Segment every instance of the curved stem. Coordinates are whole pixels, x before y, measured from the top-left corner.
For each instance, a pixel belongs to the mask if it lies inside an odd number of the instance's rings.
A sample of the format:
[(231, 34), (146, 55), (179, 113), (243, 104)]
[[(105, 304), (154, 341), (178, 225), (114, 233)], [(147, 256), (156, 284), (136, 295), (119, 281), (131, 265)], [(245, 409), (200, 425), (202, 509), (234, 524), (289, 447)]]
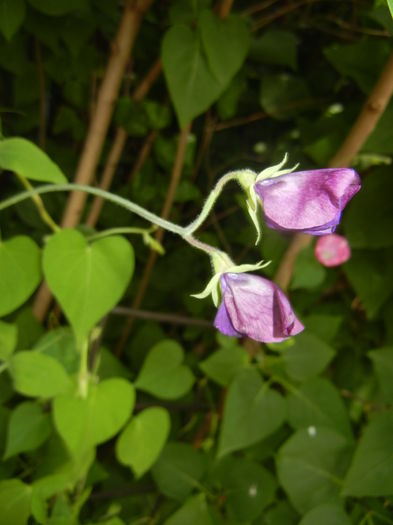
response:
[(233, 180), (238, 180), (239, 170), (237, 171), (230, 172), (220, 178), (216, 185), (209, 195), (200, 213), (196, 219), (184, 228), (186, 235), (190, 235), (199, 228), (206, 219), (220, 194), (224, 187), (227, 183)]
[(80, 191), (102, 197), (111, 202), (120, 206), (154, 224), (162, 228), (178, 235), (183, 236), (188, 233), (185, 228), (169, 221), (165, 220), (140, 206), (124, 198), (106, 191), (86, 185), (81, 184), (69, 183), (70, 184), (44, 185), (21, 193), (5, 200), (0, 203), (0, 211), (34, 196), (37, 195), (62, 191)]

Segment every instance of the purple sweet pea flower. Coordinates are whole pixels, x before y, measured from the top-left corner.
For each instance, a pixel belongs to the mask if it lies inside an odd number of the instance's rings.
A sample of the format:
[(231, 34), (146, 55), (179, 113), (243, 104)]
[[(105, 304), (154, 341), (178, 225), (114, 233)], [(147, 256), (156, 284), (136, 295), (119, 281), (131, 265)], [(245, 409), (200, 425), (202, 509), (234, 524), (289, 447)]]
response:
[(246, 336), (261, 342), (279, 342), (302, 331), (304, 327), (296, 317), (287, 298), (281, 289), (274, 283), (262, 277), (246, 273), (224, 273), (221, 277), (220, 282), (222, 294), (222, 301), (217, 313), (214, 324), (216, 328), (226, 335), (239, 337)]
[(340, 220), (342, 210), (353, 196), (360, 190), (361, 184), (359, 176), (353, 169), (345, 168), (325, 169), (294, 172), (275, 177), (267, 178), (256, 182), (254, 186), (255, 191), (262, 201), (265, 220), (267, 225), (274, 229), (289, 231), (297, 231), (317, 235), (333, 233)]

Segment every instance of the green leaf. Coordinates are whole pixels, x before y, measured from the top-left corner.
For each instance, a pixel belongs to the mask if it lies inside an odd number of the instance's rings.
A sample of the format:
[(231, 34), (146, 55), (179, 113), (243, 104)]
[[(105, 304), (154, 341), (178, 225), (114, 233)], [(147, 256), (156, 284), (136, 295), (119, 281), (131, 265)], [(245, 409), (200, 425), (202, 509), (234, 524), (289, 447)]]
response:
[(306, 85), (303, 79), (283, 73), (274, 75), (272, 74), (265, 74), (262, 79), (260, 95), (260, 103), (265, 112), (273, 117), (279, 119), (284, 119), (291, 118), (304, 108), (308, 106), (310, 102), (310, 96)]
[(236, 375), (246, 368), (249, 362), (249, 355), (243, 347), (237, 346), (232, 347), (225, 347), (218, 350), (213, 353), (206, 359), (199, 364), (200, 369), (205, 373), (207, 377), (224, 387), (228, 385)]
[(162, 399), (176, 399), (185, 395), (190, 389), (194, 381), (194, 378), (189, 368), (181, 363), (184, 358), (183, 348), (174, 340), (164, 340), (157, 344), (151, 349), (144, 362), (135, 384), (136, 388), (148, 392), (153, 395)]
[(126, 239), (118, 236), (107, 237), (88, 244), (82, 234), (75, 230), (67, 229), (56, 234), (51, 237), (44, 249), (43, 262), (44, 273), (49, 286), (61, 305), (78, 339), (85, 337), (89, 331), (100, 319), (104, 315), (115, 306), (123, 294), (133, 273), (134, 265), (134, 256), (132, 247)]
[(388, 8), (389, 6), (390, 13), (393, 19), (393, 0), (387, 0)]
[(162, 494), (170, 498), (180, 501), (184, 501), (190, 494), (193, 489), (197, 489), (201, 486), (199, 482), (206, 470), (207, 466), (207, 456), (193, 447), (189, 444), (177, 442), (173, 442), (167, 444), (152, 469), (152, 475)]
[(298, 525), (299, 519), (297, 514), (289, 504), (285, 501), (280, 501), (277, 505), (270, 509), (264, 514), (264, 518), (260, 524), (259, 523), (256, 525)]
[(244, 19), (236, 15), (232, 15), (222, 20), (210, 10), (204, 10), (201, 14), (198, 21), (203, 47), (207, 57), (208, 64), (215, 77), (222, 86), (226, 87), (231, 79), (241, 67), (246, 57), (250, 40), (250, 34)]
[(10, 373), (14, 382), (14, 387), (16, 391), (24, 395), (35, 397), (50, 398), (63, 393), (71, 388), (71, 382), (63, 367), (52, 357), (33, 351), (23, 351), (15, 354), (10, 360)]
[(324, 50), (324, 53), (329, 62), (335, 67), (340, 74), (354, 80), (363, 92), (369, 93), (374, 86), (375, 80), (379, 76), (389, 57), (391, 51), (388, 42), (381, 40), (369, 38), (364, 38), (353, 44), (334, 44), (330, 47)]
[(0, 359), (6, 361), (14, 351), (16, 347), (18, 335), (18, 330), (16, 325), (0, 321)]
[(291, 388), (291, 394), (288, 398), (288, 420), (292, 427), (296, 429), (318, 426), (328, 427), (342, 434), (349, 439), (353, 438), (347, 411), (339, 393), (332, 383), (323, 378), (313, 378), (298, 389), (294, 387)]
[(93, 384), (89, 385), (88, 395), (86, 399), (70, 394), (57, 397), (54, 401), (54, 420), (55, 426), (73, 456), (79, 456), (84, 453), (90, 448), (106, 441), (114, 436), (123, 426), (131, 415), (135, 401), (135, 391), (132, 383), (120, 378), (111, 378), (103, 381), (97, 385)]
[(374, 369), (376, 374), (385, 399), (388, 403), (393, 404), (393, 347), (387, 347), (372, 351), (367, 354), (373, 362)]
[(73, 374), (78, 371), (80, 364), (80, 355), (77, 350), (75, 337), (71, 329), (67, 327), (60, 327), (45, 333), (34, 345), (34, 350), (43, 354), (50, 356), (63, 365), (68, 374)]
[(393, 255), (393, 248), (382, 250), (374, 251), (359, 250), (353, 251), (350, 260), (343, 265), (344, 272), (354, 289), (366, 311), (367, 317), (371, 319), (375, 318), (380, 308), (393, 293), (393, 281), (391, 278), (391, 270), (390, 268)]
[(116, 443), (116, 456), (119, 462), (132, 468), (136, 477), (139, 478), (154, 464), (161, 452), (164, 446), (168, 436), (170, 428), (170, 417), (168, 412), (164, 408), (158, 407), (154, 407), (146, 409), (137, 415), (136, 415), (122, 432)]
[(25, 17), (25, 5), (24, 0), (0, 0), (0, 30), (6, 39), (10, 40), (17, 31), (23, 22)]
[(322, 340), (312, 334), (303, 332), (291, 340), (288, 344), (281, 352), (280, 358), (272, 358), (276, 360), (281, 361), (288, 376), (297, 381), (306, 381), (322, 372), (333, 358), (335, 353), (333, 348)]
[(35, 242), (28, 237), (24, 236), (18, 236), (4, 242), (0, 241), (0, 316), (6, 315), (21, 306), (31, 295), (41, 280), (40, 255), (40, 251)]
[(49, 436), (51, 432), (51, 426), (49, 414), (43, 412), (42, 408), (37, 404), (33, 402), (24, 402), (17, 406), (13, 411), (9, 420), (6, 447), (4, 457), (6, 459), (22, 452), (33, 450), (40, 446)]
[(254, 369), (244, 371), (238, 375), (229, 387), (224, 408), (218, 447), (218, 456), (220, 457), (233, 451), (241, 449), (253, 444), (272, 433), (284, 422), (286, 411), (285, 402), (277, 392), (270, 389), (263, 383), (260, 374)]
[(363, 497), (368, 496), (390, 496), (393, 492), (393, 457), (392, 446), (393, 424), (393, 412), (388, 412), (375, 415), (369, 424), (365, 429), (358, 445), (350, 468), (343, 487), (343, 494), (347, 496)]
[(251, 58), (260, 62), (273, 65), (288, 66), (295, 70), (297, 69), (297, 53), (298, 39), (293, 33), (282, 30), (269, 30), (263, 32), (263, 36), (253, 42), (250, 52)]
[(67, 180), (56, 164), (52, 162), (50, 158), (40, 149), (33, 143), (25, 139), (16, 137), (7, 139), (0, 141), (0, 168), (12, 171), (28, 179), (33, 180), (59, 184), (67, 182)]
[(336, 505), (332, 504), (323, 504), (313, 509), (306, 514), (302, 519), (298, 525), (316, 525), (314, 524), (323, 525), (352, 525), (352, 522), (341, 506)]
[(242, 458), (227, 457), (220, 461), (213, 473), (213, 480), (219, 482), (224, 495), (228, 514), (236, 523), (250, 522), (256, 518), (274, 499), (275, 492), (277, 487), (277, 482), (271, 473), (258, 464), (249, 460)]
[(182, 128), (195, 117), (202, 113), (217, 99), (224, 88), (211, 71), (201, 47), (201, 41), (197, 33), (185, 25), (177, 25), (170, 28), (164, 36), (162, 44), (162, 57), (164, 73), (180, 126)]
[(36, 9), (41, 12), (47, 15), (54, 16), (62, 16), (73, 11), (80, 10), (88, 7), (88, 0), (56, 0), (55, 2), (52, 0), (28, 0), (31, 5)]
[(350, 204), (346, 212), (343, 223), (345, 234), (348, 240), (353, 248), (365, 248), (367, 249), (380, 248), (393, 245), (393, 204), (390, 194), (393, 189), (390, 170), (385, 169), (376, 171), (371, 176), (364, 179), (362, 190)]
[(210, 515), (204, 494), (200, 494), (190, 499), (164, 522), (164, 525), (214, 525), (213, 521)]
[(322, 264), (316, 259), (314, 252), (314, 248), (311, 246), (300, 251), (299, 255), (296, 259), (294, 267), (293, 275), (290, 286), (291, 289), (301, 289), (299, 288), (310, 289), (315, 288), (322, 284), (326, 276), (326, 270)]
[(302, 514), (316, 506), (325, 503), (340, 503), (339, 496), (343, 477), (348, 467), (351, 454), (351, 448), (347, 439), (330, 429), (321, 427), (312, 427), (297, 431), (279, 450), (277, 461), (278, 476), (283, 487), (295, 508)]
[(30, 508), (31, 488), (20, 480), (16, 479), (10, 479), (8, 480), (0, 481), (0, 506), (1, 510), (0, 517), (0, 525), (26, 525), (30, 514)]

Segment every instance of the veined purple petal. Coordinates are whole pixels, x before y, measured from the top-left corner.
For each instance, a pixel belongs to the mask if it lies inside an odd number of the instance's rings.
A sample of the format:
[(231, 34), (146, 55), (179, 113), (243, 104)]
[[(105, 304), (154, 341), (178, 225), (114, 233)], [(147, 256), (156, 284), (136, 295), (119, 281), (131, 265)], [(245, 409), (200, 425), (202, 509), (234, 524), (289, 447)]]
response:
[[(302, 331), (304, 327), (296, 317), (287, 298), (280, 288), (272, 282), (261, 277), (245, 273), (241, 274), (228, 273), (223, 275), (221, 279), (223, 294), (223, 300), (217, 316), (224, 320), (222, 324), (224, 329), (228, 329), (228, 324), (239, 334), (246, 335), (251, 338), (263, 342), (279, 342)], [(225, 324), (224, 311), (229, 323)], [(214, 324), (221, 330), (220, 322)]]
[(228, 315), (224, 301), (223, 300), (218, 310), (215, 318), (214, 325), (219, 331), (225, 335), (230, 336), (240, 337), (243, 335), (235, 330)]
[(354, 170), (345, 168), (332, 168), (328, 169), (295, 172), (285, 175), (260, 181), (255, 184), (255, 190), (262, 200), (265, 219), (267, 225), (275, 229), (290, 231), (299, 231), (316, 235), (323, 235), (334, 232), (340, 220), (342, 210), (348, 202), (359, 190), (361, 186), (360, 178)]

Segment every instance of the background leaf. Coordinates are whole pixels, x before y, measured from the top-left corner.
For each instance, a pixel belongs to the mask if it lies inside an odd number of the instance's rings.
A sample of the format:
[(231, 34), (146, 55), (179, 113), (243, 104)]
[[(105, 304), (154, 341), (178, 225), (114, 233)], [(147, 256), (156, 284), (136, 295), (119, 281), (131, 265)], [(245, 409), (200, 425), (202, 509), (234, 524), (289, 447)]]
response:
[(133, 273), (134, 265), (134, 258), (133, 249), (126, 239), (119, 236), (103, 238), (88, 245), (82, 234), (74, 230), (63, 230), (50, 238), (44, 250), (43, 262), (44, 274), (53, 293), (59, 301), (67, 316), (77, 337), (81, 338), (85, 337), (94, 324), (117, 303), (123, 294)]
[(25, 5), (24, 0), (0, 0), (0, 30), (3, 34), (6, 39), (10, 40), (17, 31), (23, 22), (25, 15)]
[(28, 237), (24, 236), (17, 236), (5, 242), (0, 241), (0, 315), (2, 316), (11, 312), (23, 304), (33, 292), (39, 283), (41, 278), (40, 259), (40, 252), (38, 247), (35, 242)]
[(164, 408), (157, 407), (147, 409), (135, 416), (123, 431), (119, 437), (116, 444), (116, 455), (120, 463), (131, 467), (134, 472), (136, 477), (140, 477), (154, 464), (163, 448), (168, 436), (170, 428), (170, 417), (168, 413)]
[(0, 141), (0, 168), (12, 171), (28, 179), (33, 180), (59, 184), (67, 182), (66, 178), (55, 163), (40, 149), (36, 145), (29, 141), (19, 137), (6, 139)]

